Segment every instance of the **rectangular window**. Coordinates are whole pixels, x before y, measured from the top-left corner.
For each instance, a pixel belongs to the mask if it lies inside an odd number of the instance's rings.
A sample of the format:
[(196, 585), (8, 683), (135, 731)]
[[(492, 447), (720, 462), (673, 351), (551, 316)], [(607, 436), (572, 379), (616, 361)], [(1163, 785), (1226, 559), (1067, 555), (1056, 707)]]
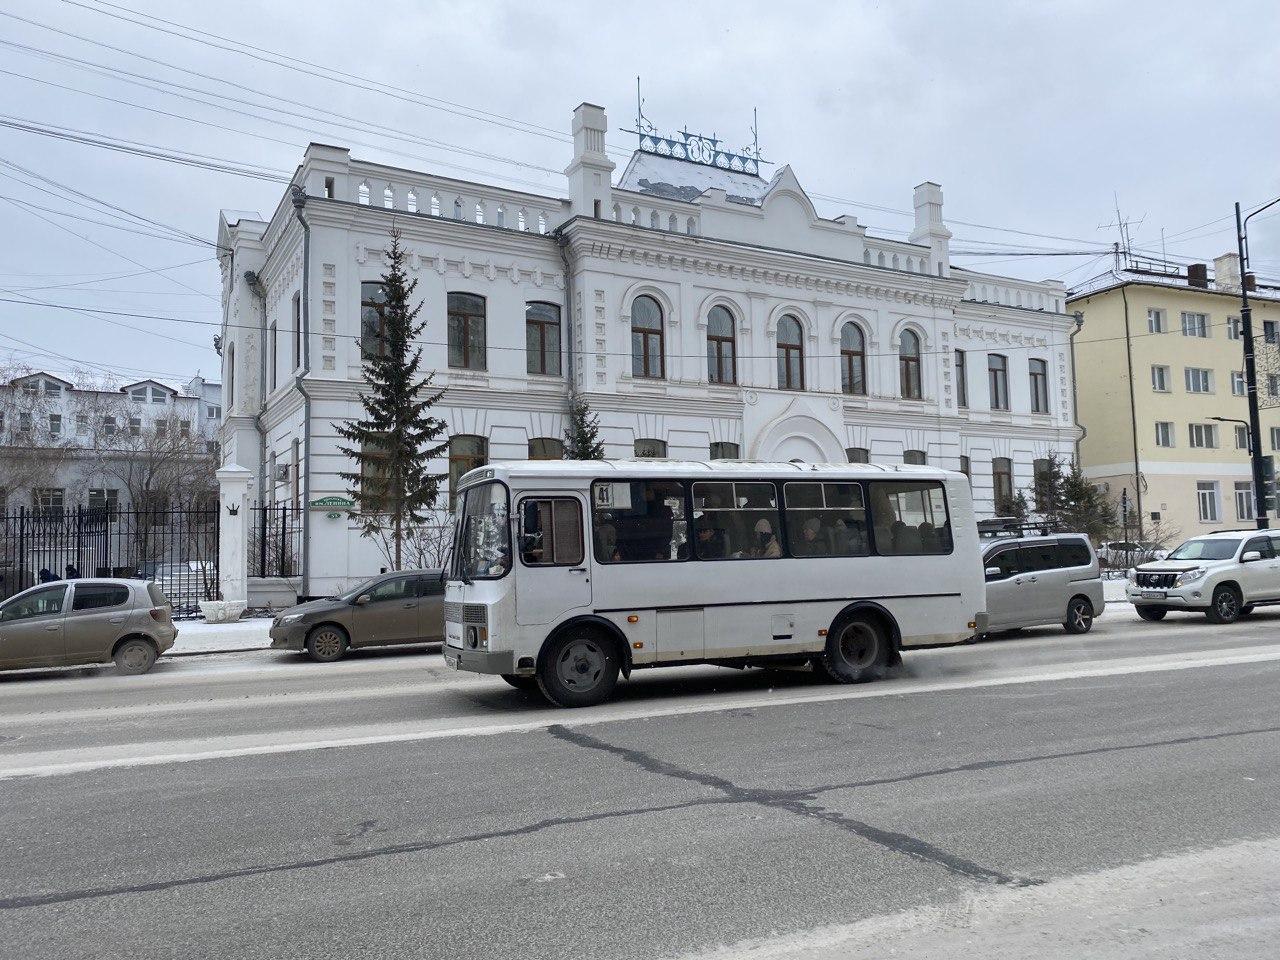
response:
[(1219, 518), (1218, 499), (1218, 482), (1201, 481), (1196, 483), (1198, 514), (1199, 520), (1203, 522), (1218, 522)]
[(775, 485), (766, 481), (748, 482), (698, 482), (693, 484), (693, 500), (697, 557), (702, 560), (737, 559), (768, 559), (782, 557), (782, 549), (778, 538), (781, 527)]
[(1233, 396), (1244, 396), (1246, 392), (1244, 374), (1240, 371), (1231, 371), (1231, 391)]
[(53, 381), (45, 380), (43, 383), (45, 396), (50, 397), (58, 397), (62, 395), (62, 385)]
[(168, 435), (167, 426), (167, 422), (163, 420), (158, 420), (155, 424), (155, 437), (158, 439), (165, 439)]
[(1049, 407), (1047, 361), (1034, 358), (1029, 361), (1029, 369), (1032, 413), (1049, 413)]
[(740, 449), (737, 443), (722, 441), (710, 442), (709, 452), (711, 460), (720, 460), (724, 459), (735, 460), (740, 458)]
[(526, 305), (526, 350), (527, 374), (559, 376), (561, 371), (560, 320), (560, 308), (554, 304), (535, 302)]
[(1277, 332), (1278, 326), (1277, 321), (1271, 320), (1264, 320), (1263, 325), (1264, 339), (1266, 343), (1271, 344), (1277, 343)]
[(221, 416), (221, 406), (211, 405), (207, 407), (207, 418), (210, 420), (219, 420)]
[(1251, 521), (1255, 519), (1253, 489), (1252, 481), (1236, 481), (1234, 485), (1235, 508), (1237, 519), (1243, 521)]
[(1236, 317), (1229, 317), (1227, 321), (1227, 333), (1228, 339), (1237, 341), (1242, 339), (1242, 322), (1240, 318)]
[(1280, 395), (1280, 375), (1272, 374), (1267, 375), (1267, 392), (1269, 397), (1275, 397)]
[(1208, 318), (1205, 313), (1182, 312), (1182, 334), (1187, 337), (1208, 338)]
[(1162, 447), (1174, 447), (1174, 426), (1172, 422), (1168, 422), (1161, 421), (1155, 423), (1156, 445)]
[(1157, 392), (1169, 392), (1169, 367), (1162, 365), (1151, 365), (1151, 375), (1152, 389)]
[(578, 566), (584, 561), (581, 508), (577, 499), (566, 497), (523, 499), (520, 506), (520, 556), (523, 563), (529, 566)]
[(1194, 448), (1204, 448), (1209, 449), (1217, 447), (1216, 425), (1194, 423), (1189, 425), (1189, 447)]
[(189, 420), (179, 420), (179, 433), (181, 438), (186, 439), (190, 438), (190, 432), (191, 424)]
[(146, 403), (148, 399), (148, 389), (145, 387), (130, 390), (130, 397), (132, 402)]
[(1148, 311), (1148, 332), (1152, 334), (1158, 334), (1166, 331), (1165, 314), (1163, 310), (1150, 308)]
[(1189, 367), (1184, 369), (1185, 389), (1190, 393), (1209, 393), (1213, 392), (1212, 371), (1206, 368), (1193, 368)]
[(1234, 430), (1235, 436), (1235, 448), (1241, 450), (1248, 450), (1250, 446), (1249, 441), (1249, 433), (1247, 427), (1240, 425), (1236, 425)]
[(645, 481), (598, 481), (592, 484), (594, 548), (596, 561), (603, 563), (624, 562), (640, 563), (684, 559), (688, 552), (688, 534), (685, 507), (685, 484), (680, 481), (649, 480)]
[(24, 411), (19, 413), (18, 432), (22, 434), (29, 434), (32, 430), (32, 415), (28, 412)]
[(876, 553), (885, 556), (942, 555), (952, 553), (952, 538), (942, 483), (929, 481), (891, 482), (874, 481), (868, 484)]
[(1272, 427), (1270, 430), (1270, 443), (1272, 451), (1280, 450), (1280, 427)]
[(167, 404), (168, 396), (167, 392), (160, 388), (156, 387), (151, 387), (151, 404)]
[(788, 482), (784, 486), (789, 554), (796, 557), (838, 557), (865, 556), (869, 554), (866, 512), (861, 487), (855, 483), (826, 483)]
[(870, 463), (870, 454), (868, 448), (854, 447), (846, 448), (846, 455), (849, 463), (857, 463), (861, 464)]
[(903, 463), (906, 465), (920, 465), (922, 466), (927, 464), (927, 452), (919, 450), (907, 450), (903, 452)]
[(83, 413), (76, 414), (76, 435), (85, 435), (88, 431), (88, 415)]
[(102, 425), (104, 434), (109, 437), (115, 436), (117, 428), (116, 419), (112, 416), (106, 416), (103, 418)]
[(454, 368), (482, 371), (487, 369), (486, 340), (486, 301), (483, 296), (460, 292), (450, 292), (447, 299), (447, 319), (448, 365)]
[(118, 490), (113, 488), (95, 488), (88, 491), (88, 508), (91, 513), (111, 519), (115, 519), (118, 512)]
[(56, 438), (61, 437), (62, 433), (62, 417), (60, 414), (52, 413), (48, 415), (48, 427), (50, 436)]
[(136, 437), (141, 435), (142, 422), (141, 417), (135, 416), (131, 416), (129, 419), (129, 435)]
[(386, 350), (384, 313), (386, 301), (385, 287), (380, 281), (361, 282), (361, 348), (362, 358), (382, 356)]
[(637, 458), (667, 458), (667, 444), (664, 440), (649, 438), (641, 438), (635, 440), (633, 444), (633, 455)]
[(964, 350), (955, 350), (954, 358), (956, 385), (956, 401), (958, 409), (968, 409), (966, 356)]
[(998, 457), (992, 459), (993, 494), (997, 511), (1013, 497), (1012, 462), (1010, 458)]
[(1009, 410), (1008, 380), (1008, 362), (1005, 356), (997, 354), (988, 354), (989, 390), (990, 404), (991, 410)]
[(36, 519), (54, 520), (63, 518), (64, 509), (64, 488), (34, 488), (32, 492), (32, 502)]

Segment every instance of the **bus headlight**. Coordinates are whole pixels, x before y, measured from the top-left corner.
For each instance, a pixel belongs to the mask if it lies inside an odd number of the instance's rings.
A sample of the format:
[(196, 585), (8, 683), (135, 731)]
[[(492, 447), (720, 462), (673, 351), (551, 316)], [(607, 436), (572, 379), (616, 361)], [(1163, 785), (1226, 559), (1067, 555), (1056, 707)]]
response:
[(465, 644), (472, 649), (483, 648), (487, 648), (488, 642), (487, 628), (483, 626), (467, 626), (465, 630)]

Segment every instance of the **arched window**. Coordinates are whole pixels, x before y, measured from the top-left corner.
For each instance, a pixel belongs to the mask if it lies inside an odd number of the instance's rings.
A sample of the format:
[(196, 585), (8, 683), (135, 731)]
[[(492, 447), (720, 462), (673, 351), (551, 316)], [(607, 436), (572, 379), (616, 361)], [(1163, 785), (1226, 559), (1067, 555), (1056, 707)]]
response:
[(367, 182), (362, 182), (358, 188), (358, 203), (362, 205), (369, 205), (370, 201), (370, 188)]
[(406, 207), (409, 212), (417, 213), (418, 211), (417, 195), (415, 189), (411, 188), (407, 191), (406, 200)]
[(718, 441), (710, 443), (710, 459), (714, 460), (727, 459), (740, 459), (740, 449), (738, 443)]
[(484, 466), (487, 462), (487, 442), (484, 437), (471, 435), (456, 435), (449, 439), (449, 484), (451, 509), (456, 508), (458, 483), (464, 474), (473, 469)]
[(901, 396), (906, 399), (921, 399), (920, 344), (919, 337), (912, 330), (903, 330), (899, 338), (899, 355), (900, 389)]
[(555, 438), (533, 438), (528, 441), (528, 460), (564, 460), (564, 444), (562, 440)]
[(633, 446), (634, 456), (638, 458), (665, 458), (667, 454), (667, 444), (662, 439), (636, 439)]
[(661, 308), (655, 299), (645, 294), (634, 298), (631, 308), (632, 376), (640, 378), (662, 379), (664, 375), (663, 344), (663, 317)]
[(846, 394), (863, 395), (867, 393), (866, 374), (865, 337), (860, 327), (851, 321), (842, 326), (840, 351), (842, 391)]
[(486, 313), (484, 297), (468, 293), (448, 293), (448, 365), (455, 368), (477, 370), (487, 370), (486, 353)]
[(917, 450), (905, 450), (903, 456), (903, 463), (909, 465), (927, 465), (927, 455), (925, 451)]
[(561, 344), (560, 309), (557, 305), (539, 302), (534, 302), (526, 304), (526, 329), (527, 373), (554, 376), (559, 376), (561, 372)]
[(655, 210), (650, 212), (649, 223), (649, 227), (653, 229), (658, 229), (660, 226), (660, 214)]
[(707, 338), (708, 382), (718, 384), (736, 384), (736, 360), (733, 316), (726, 307), (718, 305), (713, 307), (708, 314)]
[(799, 321), (791, 315), (786, 315), (779, 321), (777, 329), (777, 353), (778, 385), (779, 389), (804, 390), (803, 347), (802, 342), (803, 330)]
[(869, 453), (868, 448), (852, 447), (846, 449), (846, 455), (849, 463), (856, 463), (861, 464), (870, 462)]

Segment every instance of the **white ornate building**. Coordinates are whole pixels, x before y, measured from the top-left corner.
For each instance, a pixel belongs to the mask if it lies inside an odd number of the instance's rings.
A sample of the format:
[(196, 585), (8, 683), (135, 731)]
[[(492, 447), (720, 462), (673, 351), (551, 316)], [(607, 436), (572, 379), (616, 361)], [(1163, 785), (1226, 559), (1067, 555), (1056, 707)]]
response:
[[(1062, 285), (981, 274), (951, 266), (940, 186), (927, 182), (914, 188), (915, 227), (907, 241), (875, 238), (852, 215), (823, 219), (788, 165), (765, 178), (753, 156), (729, 154), (705, 139), (645, 137), (620, 177), (605, 151), (605, 110), (585, 103), (573, 113), (574, 154), (565, 171), (567, 198), (538, 195), (354, 160), (346, 149), (313, 144), (272, 216), (224, 211), (220, 221), (225, 306), (223, 462), (249, 469), (261, 500), (305, 504), (347, 493), (333, 423), (358, 415), (362, 346), (376, 345), (378, 279), (391, 229), (402, 230), (425, 319), (424, 360), (446, 392), (440, 410), (452, 433), (451, 473), (488, 461), (555, 455), (564, 432), (569, 383), (575, 384), (599, 418), (608, 455), (927, 462), (970, 473), (980, 514), (991, 512), (996, 493), (1029, 486), (1036, 459), (1070, 455), (1077, 432), (1072, 404), (1071, 331)], [(292, 586), (301, 595), (321, 594), (381, 568), (379, 552), (336, 513), (313, 508), (306, 515), (305, 576)]]

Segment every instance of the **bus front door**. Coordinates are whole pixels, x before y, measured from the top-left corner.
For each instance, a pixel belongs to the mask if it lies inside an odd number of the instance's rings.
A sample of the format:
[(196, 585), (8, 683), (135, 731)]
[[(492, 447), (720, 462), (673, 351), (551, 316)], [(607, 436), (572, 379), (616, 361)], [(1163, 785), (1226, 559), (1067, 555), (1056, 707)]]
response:
[(538, 493), (520, 498), (517, 503), (518, 543), (516, 606), (516, 623), (532, 626), (556, 622), (572, 611), (590, 609), (592, 600), (591, 575), (591, 560), (585, 544), (583, 521), (585, 498), (577, 493)]

